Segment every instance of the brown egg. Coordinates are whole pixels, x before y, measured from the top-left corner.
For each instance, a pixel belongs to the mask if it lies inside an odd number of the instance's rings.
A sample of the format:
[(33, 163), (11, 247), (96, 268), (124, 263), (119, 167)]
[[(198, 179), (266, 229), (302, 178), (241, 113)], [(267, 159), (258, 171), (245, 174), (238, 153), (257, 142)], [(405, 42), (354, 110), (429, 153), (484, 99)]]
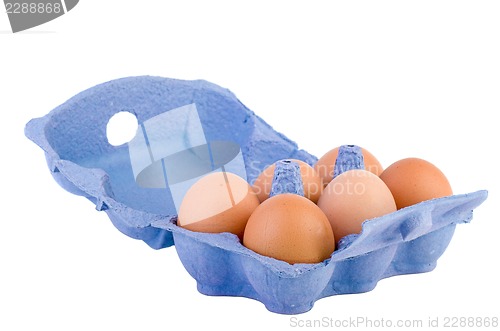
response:
[(449, 182), (443, 173), (436, 166), (429, 162), (418, 158), (407, 158), (398, 161), (389, 166), (379, 177), (384, 181), (391, 191), (394, 197), (398, 209), (413, 205), (420, 202), (436, 198), (453, 195), (453, 193)]
[(242, 178), (234, 174), (226, 172), (214, 172), (203, 177), (190, 187), (182, 201), (179, 211), (177, 224), (182, 227), (193, 231), (213, 233), (229, 232), (235, 234), (241, 239), (247, 222), (252, 212), (256, 209), (259, 204), (259, 200), (249, 184)]
[[(292, 159), (288, 159), (299, 164), (302, 179), (304, 187), (304, 193), (305, 197), (316, 203), (320, 196), (323, 189), (322, 180), (313, 168), (308, 164), (300, 160)], [(255, 181), (253, 184), (253, 188), (260, 200), (262, 202), (268, 198), (271, 190), (276, 164), (272, 164), (263, 171)]]
[[(340, 147), (336, 147), (325, 154), (320, 158), (314, 166), (314, 168), (321, 178), (325, 187), (332, 179), (335, 165)], [(373, 173), (378, 176), (383, 172), (383, 168), (379, 161), (367, 150), (361, 147), (364, 160), (365, 169)]]
[(369, 171), (363, 170), (349, 170), (339, 175), (330, 182), (323, 192), (318, 202), (318, 206), (326, 215), (331, 225), (336, 239), (339, 240), (346, 235), (358, 233), (362, 230), (362, 224), (365, 220), (384, 215), (396, 211), (396, 204), (389, 189), (379, 177)]
[(335, 242), (333, 233), (327, 218), (317, 205), (308, 199), (295, 194), (286, 193), (274, 196), (266, 200), (253, 212), (246, 226), (243, 241), (244, 246), (260, 254), (287, 262), (291, 264), (298, 263), (318, 263), (330, 257), (335, 248)]

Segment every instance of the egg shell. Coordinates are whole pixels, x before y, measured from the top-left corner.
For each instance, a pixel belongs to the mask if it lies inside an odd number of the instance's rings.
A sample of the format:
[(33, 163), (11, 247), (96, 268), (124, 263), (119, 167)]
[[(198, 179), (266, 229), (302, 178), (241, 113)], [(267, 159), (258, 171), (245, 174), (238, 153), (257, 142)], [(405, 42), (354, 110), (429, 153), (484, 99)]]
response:
[(293, 264), (298, 263), (319, 263), (329, 258), (335, 248), (334, 236), (327, 217), (316, 204), (304, 197), (290, 193), (286, 193), (277, 195), (265, 200), (262, 204), (257, 207), (250, 217), (245, 229), (243, 245), (260, 254)]
[[(75, 96), (43, 117), (31, 120), (25, 128), (25, 135), (44, 150), (49, 170), (57, 183), (70, 192), (85, 197), (94, 203), (97, 210), (106, 212), (111, 221), (120, 231), (133, 238), (143, 240), (153, 248), (162, 248), (174, 244), (181, 262), (196, 281), (198, 290), (203, 294), (248, 297), (262, 302), (269, 311), (284, 314), (299, 314), (311, 309), (315, 301), (325, 297), (341, 294), (366, 292), (374, 288), (380, 279), (403, 274), (431, 271), (451, 240), (456, 224), (471, 222), (473, 210), (487, 198), (487, 190), (429, 200), (365, 222), (361, 234), (344, 237), (330, 259), (314, 264), (290, 264), (258, 254), (243, 246), (234, 234), (193, 232), (178, 226), (174, 204), (168, 204), (168, 196), (157, 196), (144, 190), (138, 190), (133, 183), (127, 146), (112, 147), (106, 142), (105, 131), (107, 122), (112, 115), (128, 108), (142, 121), (174, 108), (195, 102), (200, 111), (208, 138), (235, 141), (240, 145), (246, 161), (248, 181), (255, 180), (264, 167), (277, 159), (294, 158), (313, 164), (316, 159), (271, 127), (240, 103), (234, 95), (225, 89), (204, 81), (185, 81), (156, 77), (127, 77), (96, 86)], [(123, 291), (140, 289), (140, 282), (134, 281), (131, 288)], [(50, 232), (67, 237), (63, 230)], [(340, 302), (332, 299), (332, 307)], [(169, 300), (182, 300), (170, 296)], [(169, 286), (167, 282), (157, 286)], [(45, 226), (51, 227), (49, 220)]]
[(436, 198), (453, 195), (452, 189), (448, 180), (441, 170), (431, 163), (425, 160), (417, 158), (407, 158), (398, 161), (390, 165), (380, 176), (392, 192), (398, 208), (399, 209), (424, 201)]
[[(307, 163), (301, 160), (294, 159), (290, 159), (290, 161), (297, 162), (300, 167), (304, 189), (305, 197), (316, 203), (320, 196), (323, 188), (321, 179), (314, 169)], [(262, 172), (253, 183), (254, 190), (258, 195), (260, 201), (263, 202), (268, 198), (270, 193), (276, 165), (274, 162)]]
[(190, 230), (195, 231), (212, 233), (229, 232), (235, 234), (241, 239), (243, 238), (243, 233), (248, 220), (253, 211), (259, 206), (259, 201), (255, 193), (249, 184), (242, 178), (232, 173), (226, 172), (215, 172), (203, 177), (191, 186), (184, 197), (179, 210), (178, 221), (178, 225)]
[(335, 236), (338, 240), (347, 235), (358, 233), (361, 231), (361, 225), (365, 220), (385, 215), (396, 211), (396, 205), (389, 189), (379, 177), (368, 171), (356, 169), (347, 171), (339, 175), (332, 180), (325, 189), (318, 202), (318, 206), (325, 213), (329, 220)]
[[(331, 150), (326, 153), (315, 163), (314, 168), (321, 178), (325, 187), (332, 180), (334, 172), (335, 163), (337, 159), (339, 151), (340, 146)], [(374, 155), (367, 150), (361, 147), (364, 160), (365, 169), (373, 173), (378, 176), (382, 173), (383, 167)]]

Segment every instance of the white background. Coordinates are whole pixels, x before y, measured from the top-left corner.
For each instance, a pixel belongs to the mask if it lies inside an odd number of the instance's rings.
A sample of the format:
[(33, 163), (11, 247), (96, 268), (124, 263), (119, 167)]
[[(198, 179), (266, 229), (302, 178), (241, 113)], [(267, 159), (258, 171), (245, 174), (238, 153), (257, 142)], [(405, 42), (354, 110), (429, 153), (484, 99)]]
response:
[(142, 242), (128, 238), (115, 229), (106, 216), (85, 199), (67, 193), (51, 178), (41, 149), (24, 137), (24, 125), (30, 118), (42, 116), (77, 93), (102, 82), (126, 76), (147, 74), (183, 79), (205, 79), (232, 90), (242, 102), (278, 130), (298, 142), (299, 146), (318, 156), (336, 146), (352, 142), (368, 149), (386, 166), (399, 159), (414, 156), (430, 160), (445, 172), (456, 194), (489, 189), (489, 199), (475, 211), (472, 223), (458, 226), (453, 239), (434, 272), (382, 279), (374, 291), (363, 294), (330, 297), (318, 301), (310, 312), (296, 316), (303, 321), (322, 318), (423, 319), (425, 326), (429, 317), (500, 317), (498, 255), (499, 205), (498, 126), (492, 115), (500, 110), (500, 3), (496, 1), (255, 1), (237, 5), (235, 1), (86, 1), (82, 1), (66, 15), (23, 33), (11, 34), (6, 13), (0, 11), (0, 79), (2, 207), (0, 246), (0, 330), (171, 330), (175, 326), (243, 330), (289, 329), (291, 317), (268, 312), (261, 303), (246, 298), (210, 297), (198, 294), (195, 283), (182, 266), (173, 247), (155, 252)]

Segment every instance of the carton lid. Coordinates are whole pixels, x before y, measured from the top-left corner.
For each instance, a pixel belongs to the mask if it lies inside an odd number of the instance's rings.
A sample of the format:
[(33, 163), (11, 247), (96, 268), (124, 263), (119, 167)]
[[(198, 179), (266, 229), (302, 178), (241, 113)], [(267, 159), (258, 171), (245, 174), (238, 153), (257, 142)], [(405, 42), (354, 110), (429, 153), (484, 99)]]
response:
[[(230, 91), (203, 80), (187, 81), (148, 76), (138, 76), (119, 79), (95, 86), (76, 95), (43, 117), (31, 120), (26, 127), (25, 134), (45, 151), (50, 170), (59, 184), (70, 192), (84, 196), (94, 202), (98, 210), (105, 210), (113, 223), (120, 231), (134, 238), (143, 240), (155, 249), (166, 247), (174, 244), (171, 232), (150, 226), (156, 221), (174, 219), (184, 193), (199, 177), (212, 171), (229, 171), (237, 174), (252, 183), (263, 169), (279, 159), (290, 158), (300, 159), (312, 165), (316, 161), (315, 157), (298, 148), (297, 144), (276, 131), (242, 104)], [(116, 114), (125, 111), (136, 116), (138, 125), (135, 137), (127, 143), (117, 146), (110, 145), (107, 138), (106, 129), (109, 120)]]

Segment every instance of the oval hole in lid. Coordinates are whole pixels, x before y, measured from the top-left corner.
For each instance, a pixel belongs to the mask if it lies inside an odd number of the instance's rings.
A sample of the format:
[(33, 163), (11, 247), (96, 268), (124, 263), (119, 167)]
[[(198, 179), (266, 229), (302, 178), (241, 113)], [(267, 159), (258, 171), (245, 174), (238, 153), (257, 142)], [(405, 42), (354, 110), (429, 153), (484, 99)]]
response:
[(138, 123), (137, 119), (135, 115), (127, 111), (122, 111), (117, 113), (111, 117), (107, 124), (106, 133), (109, 144), (115, 146), (119, 146), (127, 143), (134, 138), (137, 132), (138, 127)]

